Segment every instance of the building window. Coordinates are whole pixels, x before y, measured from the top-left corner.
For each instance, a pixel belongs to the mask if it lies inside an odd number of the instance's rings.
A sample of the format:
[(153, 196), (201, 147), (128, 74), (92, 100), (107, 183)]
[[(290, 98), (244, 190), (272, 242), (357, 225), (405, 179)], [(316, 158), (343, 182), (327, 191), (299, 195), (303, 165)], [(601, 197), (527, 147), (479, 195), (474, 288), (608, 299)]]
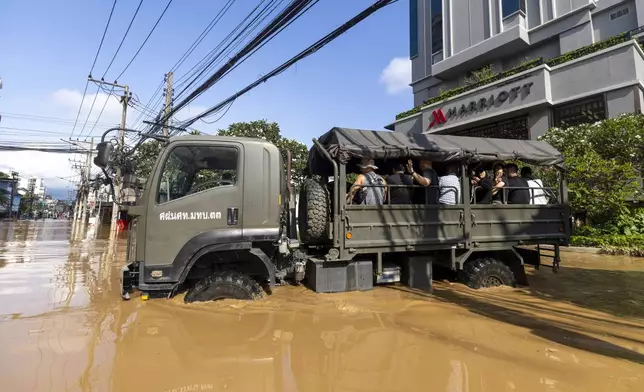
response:
[(605, 103), (603, 94), (595, 97), (556, 107), (553, 110), (554, 126), (563, 128), (586, 123), (592, 123), (603, 120), (607, 118)]
[(487, 138), (513, 139), (526, 140), (530, 139), (528, 124), (528, 118), (523, 116), (495, 123), (474, 128), (456, 131), (450, 131), (440, 132), (440, 134), (460, 136)]
[(502, 0), (502, 14), (503, 18), (504, 18), (520, 10), (526, 14), (526, 4), (525, 0)]
[(431, 27), (432, 31), (432, 55), (440, 55), (441, 61), (443, 57), (442, 55), (443, 47), (443, 23), (442, 16), (443, 12), (442, 5), (443, 7), (442, 0), (431, 0), (431, 17), (432, 23)]
[(410, 58), (418, 57), (419, 51), (419, 42), (418, 38), (419, 34), (418, 27), (418, 0), (410, 0)]
[(629, 14), (629, 8), (623, 8), (625, 9), (621, 9), (616, 12), (610, 14), (610, 20), (614, 20), (620, 18)]

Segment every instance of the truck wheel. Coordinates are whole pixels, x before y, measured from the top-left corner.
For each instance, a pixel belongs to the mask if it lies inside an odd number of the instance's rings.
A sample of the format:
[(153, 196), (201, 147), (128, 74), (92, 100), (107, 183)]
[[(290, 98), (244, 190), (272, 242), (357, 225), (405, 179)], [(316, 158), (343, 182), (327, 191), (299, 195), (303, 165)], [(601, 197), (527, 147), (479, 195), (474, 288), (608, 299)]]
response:
[(313, 179), (307, 179), (301, 187), (298, 209), (298, 222), (300, 237), (303, 242), (311, 244), (323, 242), (328, 240), (328, 227), (330, 219), (330, 193), (327, 186)]
[(263, 298), (263, 290), (257, 282), (245, 274), (233, 271), (219, 271), (195, 284), (187, 293), (184, 299), (185, 302), (214, 301), (222, 299), (257, 300)]
[(515, 287), (515, 278), (513, 272), (507, 265), (500, 261), (492, 258), (479, 258), (466, 263), (463, 272), (463, 279), (465, 284), (474, 289), (500, 286), (505, 285)]

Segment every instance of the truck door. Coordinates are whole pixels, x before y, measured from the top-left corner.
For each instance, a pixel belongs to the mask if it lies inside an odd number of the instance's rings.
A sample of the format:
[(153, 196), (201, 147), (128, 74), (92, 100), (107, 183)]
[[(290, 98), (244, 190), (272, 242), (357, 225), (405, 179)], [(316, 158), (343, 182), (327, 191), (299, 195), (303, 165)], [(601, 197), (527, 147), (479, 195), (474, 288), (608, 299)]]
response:
[(145, 254), (146, 270), (150, 267), (163, 271), (163, 280), (174, 281), (182, 271), (181, 264), (187, 263), (191, 256), (205, 246), (217, 243), (239, 241), (242, 237), (243, 175), (244, 149), (241, 143), (218, 141), (187, 141), (179, 143), (171, 143), (163, 154), (162, 160), (156, 165), (150, 192), (146, 223)]

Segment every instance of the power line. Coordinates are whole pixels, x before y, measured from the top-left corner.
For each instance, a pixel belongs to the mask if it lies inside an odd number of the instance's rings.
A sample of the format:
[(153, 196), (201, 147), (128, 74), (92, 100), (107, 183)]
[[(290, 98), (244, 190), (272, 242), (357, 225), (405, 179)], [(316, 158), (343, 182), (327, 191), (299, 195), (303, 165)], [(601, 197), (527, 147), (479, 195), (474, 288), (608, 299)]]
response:
[[(189, 83), (175, 96), (177, 98), (183, 95), (193, 84), (197, 83), (208, 70), (217, 65), (237, 47), (276, 9), (283, 1), (283, 0), (271, 7), (277, 0), (272, 0), (267, 4), (262, 9), (225, 47), (217, 52), (216, 51), (223, 46), (226, 42), (259, 7), (266, 1), (262, 0), (232, 32), (208, 55), (199, 63), (194, 68), (198, 66), (199, 68), (193, 72), (189, 70), (193, 73), (187, 78), (192, 79), (181, 81), (180, 77), (176, 87), (178, 88), (186, 83)], [(291, 7), (295, 1), (308, 1), (306, 0), (294, 0), (291, 4)], [(256, 38), (262, 34), (257, 34)]]
[(120, 78), (127, 70), (136, 58), (147, 42), (150, 37), (153, 33), (166, 12), (173, 1), (174, 0), (169, 0), (166, 6), (149, 33), (143, 42), (130, 61), (117, 77), (116, 80), (120, 79)]
[[(235, 2), (237, 0), (228, 0), (206, 27), (179, 59), (177, 61), (170, 70), (172, 72), (179, 68), (188, 58), (201, 43), (223, 17)], [(164, 82), (161, 82), (149, 100), (145, 105), (148, 108), (157, 106), (161, 102), (162, 96), (158, 101), (154, 101), (163, 88)], [(134, 121), (133, 125), (135, 128), (146, 113), (141, 112)]]
[(306, 9), (306, 6), (313, 0), (294, 0), (277, 16), (253, 39), (248, 43), (222, 67), (214, 73), (211, 77), (175, 106), (160, 122), (162, 123), (168, 118), (187, 105), (217, 82), (225, 73), (239, 61), (245, 58), (255, 48), (275, 34), (281, 31), (281, 27), (297, 16), (300, 12)]
[[(0, 113), (3, 117), (12, 118), (21, 121), (42, 122), (40, 123), (54, 124), (58, 123), (59, 124), (70, 125), (74, 123), (74, 119), (67, 119), (55, 117), (51, 117), (34, 115), (18, 113), (11, 113), (6, 112)], [(106, 123), (94, 122), (90, 122), (90, 124), (102, 124), (108, 126), (112, 124)]]
[[(186, 79), (178, 84), (179, 86), (188, 82), (188, 78), (193, 76), (198, 73), (203, 69), (208, 69), (214, 60), (221, 58), (223, 54), (223, 50), (217, 53), (220, 48), (225, 45), (229, 38), (233, 36), (255, 12), (267, 0), (261, 0), (231, 32), (214, 48), (191, 68), (184, 76), (177, 79), (180, 81)], [(173, 71), (183, 64), (188, 57), (192, 52), (207, 35), (222, 17), (234, 2), (234, 0), (229, 0), (199, 36), (171, 69)], [(158, 108), (162, 101), (163, 96), (159, 95), (163, 88), (165, 80), (159, 84), (146, 106), (153, 109), (153, 114), (148, 116), (153, 118), (157, 117)], [(271, 0), (249, 24), (228, 45), (225, 50), (232, 44), (248, 29), (253, 26), (256, 21), (276, 0)], [(144, 113), (139, 113), (132, 127), (136, 127), (145, 115)], [(237, 42), (234, 47), (238, 46), (241, 42)], [(209, 60), (211, 64), (205, 65)], [(270, 10), (269, 14), (275, 9)]]
[(108, 28), (110, 24), (117, 1), (118, 0), (114, 0), (104, 31), (97, 51), (92, 66), (90, 70), (90, 75), (91, 75), (93, 71), (95, 66), (101, 49), (107, 32)]
[(210, 22), (207, 26), (188, 49), (175, 64), (170, 71), (172, 72), (179, 68), (192, 53), (196, 48), (205, 38), (227, 12), (236, 0), (228, 0), (226, 4), (222, 8), (215, 16)]
[(283, 72), (294, 64), (314, 53), (377, 11), (386, 6), (394, 3), (399, 0), (379, 0), (327, 35), (292, 58), (276, 68), (266, 75), (260, 78), (235, 94), (211, 108), (200, 114), (188, 120), (181, 123), (180, 127), (185, 128), (191, 125), (200, 119), (218, 112), (223, 107), (267, 80)]
[(109, 100), (112, 96), (113, 92), (115, 88), (113, 85), (112, 88), (108, 95), (98, 116), (97, 119), (92, 128), (88, 134), (88, 137), (90, 134), (91, 136), (94, 131), (98, 122), (98, 121), (101, 117), (109, 101)]
[(140, 1), (132, 18), (127, 28), (119, 45), (102, 77), (103, 80), (111, 67), (119, 52), (131, 28), (140, 9), (143, 2), (143, 0), (140, 0)]
[[(107, 32), (108, 28), (110, 24), (117, 1), (118, 0), (114, 0), (103, 34), (92, 65), (89, 75), (93, 72), (95, 66)], [(85, 86), (81, 101), (76, 117), (72, 130), (70, 134), (70, 138), (72, 137), (76, 127), (82, 109), (89, 84), (89, 79)]]
[[(257, 15), (244, 26), (244, 25), (266, 0), (261, 0), (237, 26), (214, 48), (197, 63), (183, 76), (178, 79), (176, 85), (177, 88), (181, 87), (187, 83), (193, 84), (200, 79), (202, 74), (212, 67), (217, 66), (225, 56), (237, 48), (249, 34), (257, 28), (284, 0), (282, 0), (271, 9), (271, 5), (277, 0), (272, 0), (261, 9)], [(239, 33), (236, 32), (243, 27)], [(233, 36), (232, 40), (228, 41)]]

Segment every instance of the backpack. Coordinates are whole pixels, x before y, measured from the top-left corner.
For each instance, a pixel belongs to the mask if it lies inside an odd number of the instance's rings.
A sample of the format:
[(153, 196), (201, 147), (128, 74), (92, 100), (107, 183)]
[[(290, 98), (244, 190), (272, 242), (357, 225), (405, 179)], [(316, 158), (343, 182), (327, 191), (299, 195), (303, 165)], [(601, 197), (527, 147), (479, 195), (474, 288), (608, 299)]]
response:
[[(381, 176), (373, 172), (365, 173), (365, 185), (377, 185), (379, 186), (362, 187), (358, 193), (360, 193), (359, 200), (360, 204), (372, 204), (377, 205), (384, 204), (384, 191), (385, 191), (383, 186), (385, 183)], [(375, 203), (369, 203), (371, 198)]]

